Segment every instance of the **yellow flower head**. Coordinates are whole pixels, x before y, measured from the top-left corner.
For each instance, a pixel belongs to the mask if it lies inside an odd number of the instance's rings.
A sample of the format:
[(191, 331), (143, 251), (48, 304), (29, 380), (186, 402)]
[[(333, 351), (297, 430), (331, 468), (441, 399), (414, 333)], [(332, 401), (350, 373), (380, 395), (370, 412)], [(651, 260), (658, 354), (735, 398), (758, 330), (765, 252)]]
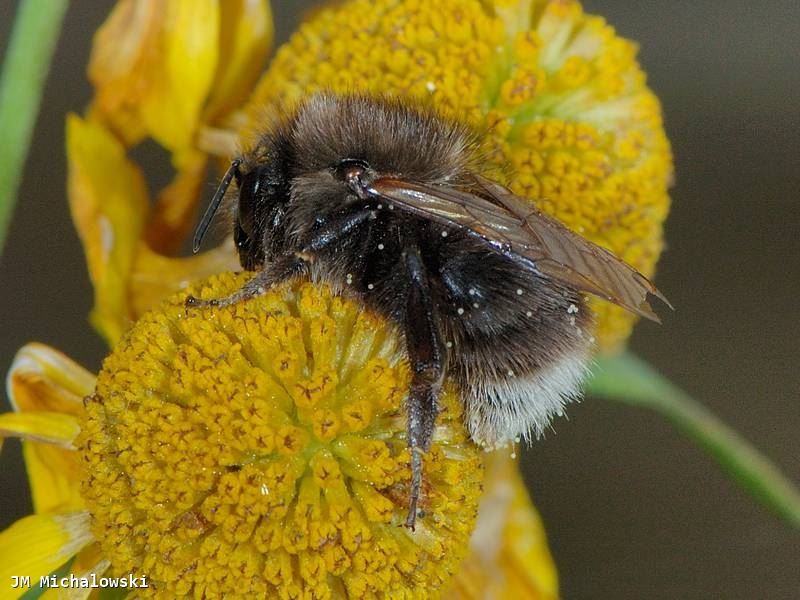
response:
[[(146, 575), (160, 596), (204, 595), (208, 597), (333, 597), (344, 592), (357, 599), (376, 593), (436, 596), (467, 553), (481, 486), (480, 452), (467, 438), (456, 393), (446, 392), (432, 450), (425, 456), (424, 513), (414, 533), (402, 527), (407, 510), (410, 474), (403, 403), (410, 377), (397, 336), (387, 324), (353, 303), (312, 284), (295, 282), (236, 307), (185, 313), (183, 293), (137, 322), (105, 362), (94, 394), (88, 400), (77, 443), (86, 470), (81, 490), (93, 522), (92, 530), (115, 574)], [(208, 297), (221, 297), (239, 288), (247, 277), (224, 275), (200, 284), (190, 292)]]
[[(400, 526), (407, 510), (408, 455), (403, 434), (405, 423), (395, 387), (409, 382), (405, 363), (397, 358), (395, 336), (377, 319), (356, 311), (352, 303), (331, 297), (327, 291), (296, 282), (248, 304), (207, 315), (184, 313), (181, 295), (142, 319), (107, 361), (98, 379), (57, 351), (34, 343), (19, 350), (6, 380), (14, 412), (0, 415), (0, 438), (21, 437), (35, 510), (0, 533), (0, 598), (14, 575), (35, 581), (54, 572), (77, 577), (131, 575), (153, 586), (137, 592), (171, 598), (186, 590), (216, 598), (229, 585), (238, 594), (267, 589), (267, 597), (302, 597), (301, 590), (326, 598), (326, 588), (318, 583), (324, 572), (333, 598), (371, 596), (366, 591), (377, 584), (377, 596), (440, 597), (450, 600), (556, 599), (558, 582), (541, 523), (530, 501), (516, 466), (507, 452), (488, 456), (486, 486), (474, 531), (473, 520), (480, 468), (475, 448), (465, 441), (457, 404), (449, 391), (445, 396), (443, 418), (425, 466), (425, 512), (413, 533)], [(243, 278), (227, 275), (199, 285), (191, 291), (215, 296), (238, 287)], [(335, 370), (315, 374), (322, 359)]]
[[(607, 248), (650, 277), (662, 248), (662, 224), (668, 211), (672, 156), (662, 126), (658, 100), (645, 85), (645, 78), (635, 59), (636, 45), (615, 35), (602, 18), (583, 14), (580, 3), (570, 0), (439, 0), (352, 0), (319, 10), (278, 52), (249, 102), (249, 136), (264, 126), (264, 115), (276, 114), (320, 89), (343, 93), (357, 91), (420, 99), (483, 133), (487, 172), (582, 235)], [(609, 303), (592, 300), (598, 316), (596, 337), (602, 349), (612, 349), (627, 337), (635, 318)]]

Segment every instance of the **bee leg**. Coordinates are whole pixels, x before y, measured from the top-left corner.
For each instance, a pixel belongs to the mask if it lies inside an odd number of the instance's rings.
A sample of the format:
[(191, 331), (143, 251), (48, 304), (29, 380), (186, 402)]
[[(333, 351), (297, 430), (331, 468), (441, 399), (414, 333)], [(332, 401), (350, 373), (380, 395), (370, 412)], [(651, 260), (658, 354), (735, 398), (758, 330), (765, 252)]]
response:
[(356, 229), (375, 218), (375, 211), (370, 208), (359, 208), (353, 211), (326, 220), (321, 223), (312, 231), (311, 236), (307, 243), (303, 246), (302, 251), (308, 253), (315, 253), (326, 249), (354, 233)]
[(413, 374), (407, 402), (408, 420), (408, 442), (411, 453), (411, 467), (412, 473), (409, 510), (406, 522), (407, 527), (414, 529), (422, 486), (422, 455), (430, 449), (438, 410), (438, 400), (443, 378), (446, 361), (446, 350), (442, 340), (438, 319), (432, 299), (427, 275), (418, 248), (408, 249), (404, 256), (409, 282), (405, 320), (405, 335), (408, 355)]
[(255, 297), (264, 293), (273, 286), (305, 272), (309, 264), (301, 257), (293, 254), (279, 257), (271, 263), (267, 265), (243, 286), (238, 290), (230, 295), (222, 298), (208, 299), (200, 299), (190, 295), (185, 300), (186, 309), (198, 307), (222, 307), (232, 305)]

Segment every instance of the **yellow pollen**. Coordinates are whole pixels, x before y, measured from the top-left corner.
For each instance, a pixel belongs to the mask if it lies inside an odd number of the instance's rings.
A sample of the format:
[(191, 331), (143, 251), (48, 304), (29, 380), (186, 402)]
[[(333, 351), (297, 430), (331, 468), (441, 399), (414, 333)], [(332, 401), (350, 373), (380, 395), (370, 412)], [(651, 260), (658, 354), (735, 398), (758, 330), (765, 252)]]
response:
[(255, 299), (222, 309), (183, 309), (186, 294), (207, 298), (224, 296), (241, 287), (248, 275), (223, 274), (189, 288), (137, 322), (103, 364), (95, 394), (88, 398), (78, 445), (85, 466), (81, 488), (97, 539), (115, 574), (145, 575), (151, 587), (139, 594), (172, 599), (181, 596), (237, 598), (436, 597), (465, 556), (476, 513), (482, 474), (480, 451), (467, 438), (456, 393), (446, 390), (431, 451), (425, 456), (422, 509), (415, 533), (402, 526), (407, 512), (410, 474), (403, 405), (410, 376), (395, 329), (352, 301), (333, 296), (327, 288), (301, 282), (287, 284)]

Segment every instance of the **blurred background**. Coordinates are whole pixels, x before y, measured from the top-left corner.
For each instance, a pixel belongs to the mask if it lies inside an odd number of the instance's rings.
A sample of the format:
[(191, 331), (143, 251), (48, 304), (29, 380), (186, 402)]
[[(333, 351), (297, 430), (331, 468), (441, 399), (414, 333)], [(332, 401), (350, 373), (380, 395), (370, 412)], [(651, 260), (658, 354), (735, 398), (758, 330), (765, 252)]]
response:
[[(654, 2), (584, 0), (585, 10), (606, 16), (622, 35), (640, 42), (640, 60), (662, 102), (677, 165), (672, 212), (667, 224), (668, 249), (660, 263), (657, 283), (677, 308), (660, 327), (646, 322), (637, 327), (631, 347), (751, 441), (795, 481), (800, 480), (800, 317), (800, 41), (800, 4), (795, 0), (729, 0)], [(745, 495), (709, 458), (657, 415), (589, 397), (555, 427), (556, 433), (524, 451), (523, 466), (534, 500), (542, 514), (559, 571), (563, 598), (800, 598), (800, 536)], [(64, 119), (68, 111), (81, 111), (91, 96), (85, 73), (92, 35), (112, 7), (113, 1), (71, 2), (52, 67), (21, 188), (17, 210), (0, 268), (0, 371), (6, 372), (18, 347), (33, 339), (52, 345), (95, 371), (106, 349), (85, 320), (93, 299), (81, 248), (69, 217), (65, 193)], [(30, 502), (18, 443), (9, 442), (0, 459), (0, 530), (30, 511)], [(167, 154), (151, 143), (134, 151), (157, 190), (170, 176)], [(311, 2), (273, 2), (278, 44), (285, 40)], [(0, 0), (0, 48), (5, 48), (17, 2)]]

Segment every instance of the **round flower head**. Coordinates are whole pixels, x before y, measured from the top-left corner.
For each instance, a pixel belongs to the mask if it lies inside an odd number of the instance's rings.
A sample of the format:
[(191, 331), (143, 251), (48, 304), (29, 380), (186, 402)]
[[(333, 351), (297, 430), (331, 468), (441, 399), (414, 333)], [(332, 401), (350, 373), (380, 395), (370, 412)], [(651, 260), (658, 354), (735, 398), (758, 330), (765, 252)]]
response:
[[(668, 211), (671, 155), (662, 125), (658, 101), (645, 85), (643, 74), (635, 60), (636, 45), (618, 37), (602, 18), (583, 14), (579, 3), (569, 0), (442, 0), (436, 3), (419, 0), (352, 0), (318, 10), (278, 52), (248, 105), (250, 135), (264, 129), (264, 116), (283, 111), (319, 90), (397, 95), (429, 102), (448, 115), (475, 128), (483, 137), (486, 172), (587, 238), (607, 248), (650, 277), (662, 248), (662, 224)], [(612, 349), (627, 337), (635, 317), (608, 303), (593, 300), (597, 318), (597, 340), (602, 349)]]
[[(433, 447), (425, 457), (424, 512), (414, 532), (402, 527), (407, 510), (410, 473), (403, 402), (410, 377), (399, 339), (388, 324), (351, 302), (309, 283), (293, 282), (246, 303), (220, 309), (184, 311), (184, 293), (139, 320), (105, 362), (94, 394), (88, 398), (77, 444), (85, 465), (82, 494), (92, 518), (92, 530), (115, 574), (147, 575), (151, 593), (161, 596), (252, 597), (367, 597), (377, 593), (432, 597), (448, 582), (467, 551), (481, 488), (480, 452), (466, 438), (457, 397), (451, 390), (444, 395)], [(248, 276), (218, 275), (188, 291), (201, 297), (221, 297), (240, 287)]]

